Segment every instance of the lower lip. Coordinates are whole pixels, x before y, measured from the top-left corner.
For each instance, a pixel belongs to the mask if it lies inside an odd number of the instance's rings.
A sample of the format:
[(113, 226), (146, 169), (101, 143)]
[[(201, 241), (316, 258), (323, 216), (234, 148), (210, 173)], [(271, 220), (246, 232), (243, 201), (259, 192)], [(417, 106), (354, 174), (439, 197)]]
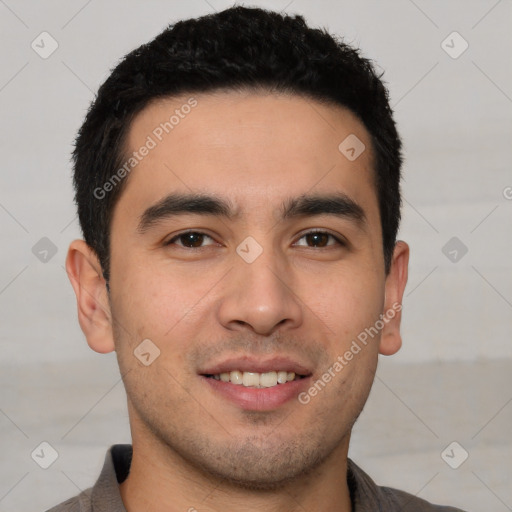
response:
[(306, 377), (296, 380), (266, 388), (262, 388), (246, 387), (242, 385), (236, 385), (229, 382), (225, 382), (211, 378), (201, 376), (212, 389), (242, 409), (256, 411), (269, 411), (277, 408), (283, 405), (287, 402), (295, 398), (309, 386), (310, 377)]

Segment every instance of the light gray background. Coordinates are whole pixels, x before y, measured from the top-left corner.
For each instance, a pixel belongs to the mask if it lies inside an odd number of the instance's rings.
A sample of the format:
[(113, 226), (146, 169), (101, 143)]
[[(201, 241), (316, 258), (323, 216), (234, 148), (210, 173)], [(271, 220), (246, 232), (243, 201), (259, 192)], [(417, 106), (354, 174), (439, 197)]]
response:
[[(379, 483), (402, 488), (432, 501), (449, 503), (473, 511), (512, 511), (512, 446), (509, 436), (512, 419), (512, 238), (512, 126), (511, 1), (367, 1), (334, 1), (277, 0), (246, 3), (304, 15), (311, 25), (323, 26), (363, 49), (363, 54), (376, 60), (384, 71), (405, 148), (403, 224), (399, 236), (411, 245), (410, 277), (404, 301), (403, 348), (395, 357), (382, 359), (370, 400), (354, 431), (351, 455)], [(98, 86), (104, 81), (113, 65), (127, 52), (156, 35), (170, 22), (227, 8), (232, 2), (217, 0), (165, 1), (28, 1), (0, 0), (0, 143), (1, 147), (0, 208), (1, 253), (0, 258), (1, 381), (0, 416), (0, 512), (43, 510), (93, 484), (108, 445), (130, 440), (124, 393), (114, 355), (99, 355), (90, 351), (77, 324), (74, 295), (63, 268), (67, 245), (80, 235), (72, 198), (70, 155), (72, 141)], [(41, 469), (29, 455), (44, 440), (57, 450), (60, 456), (48, 470)], [(43, 30), (49, 32), (60, 47), (44, 60), (30, 46)], [(453, 452), (456, 459), (468, 451), (469, 457), (457, 470), (447, 466), (440, 454), (453, 440), (462, 445)], [(40, 261), (31, 249), (44, 236), (57, 247), (57, 253), (46, 262)], [(454, 236), (467, 247), (467, 253), (453, 262), (443, 252), (443, 247)], [(456, 52), (461, 42), (449, 34), (456, 30), (470, 46), (456, 60), (444, 51), (443, 40)]]

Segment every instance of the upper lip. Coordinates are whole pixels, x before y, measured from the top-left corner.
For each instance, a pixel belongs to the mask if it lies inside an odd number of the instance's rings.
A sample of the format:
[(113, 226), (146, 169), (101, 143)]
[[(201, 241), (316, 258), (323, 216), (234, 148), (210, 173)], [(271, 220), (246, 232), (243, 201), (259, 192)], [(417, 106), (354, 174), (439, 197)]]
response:
[(216, 375), (233, 371), (264, 373), (272, 371), (282, 371), (293, 372), (298, 375), (307, 376), (312, 372), (304, 365), (288, 357), (274, 357), (265, 359), (248, 356), (237, 357), (229, 358), (221, 362), (212, 364), (199, 371), (201, 375)]

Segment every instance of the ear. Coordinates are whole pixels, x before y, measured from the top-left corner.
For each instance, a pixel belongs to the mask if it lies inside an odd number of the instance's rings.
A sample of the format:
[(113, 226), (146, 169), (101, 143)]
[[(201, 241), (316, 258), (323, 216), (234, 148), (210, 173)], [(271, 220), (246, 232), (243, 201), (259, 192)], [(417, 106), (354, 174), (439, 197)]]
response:
[(409, 245), (402, 241), (398, 241), (395, 246), (392, 259), (391, 267), (385, 283), (385, 296), (383, 316), (384, 324), (382, 331), (379, 349), (379, 353), (385, 355), (393, 355), (400, 349), (402, 342), (400, 331), (402, 304), (403, 293), (407, 282), (408, 273)]
[(84, 240), (75, 240), (70, 245), (66, 260), (66, 270), (77, 298), (78, 317), (81, 328), (85, 335), (89, 346), (95, 351), (101, 353), (112, 352), (115, 348), (113, 337), (110, 306), (106, 284), (97, 255), (87, 244)]

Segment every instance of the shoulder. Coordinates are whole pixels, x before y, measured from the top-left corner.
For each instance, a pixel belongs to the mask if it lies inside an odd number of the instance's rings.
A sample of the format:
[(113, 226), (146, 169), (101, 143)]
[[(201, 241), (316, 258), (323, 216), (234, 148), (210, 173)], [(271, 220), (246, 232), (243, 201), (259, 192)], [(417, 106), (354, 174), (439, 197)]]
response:
[(460, 509), (449, 506), (445, 506), (433, 504), (406, 492), (397, 489), (386, 487), (379, 487), (379, 489), (396, 508), (401, 512), (465, 512)]
[(349, 486), (354, 506), (354, 512), (372, 510), (410, 512), (465, 512), (457, 508), (432, 504), (423, 499), (401, 490), (376, 485), (370, 477), (350, 459), (348, 459), (347, 481)]
[(132, 446), (125, 444), (119, 444), (110, 446), (106, 453), (102, 470), (94, 486), (83, 491), (78, 495), (65, 501), (45, 512), (92, 512), (100, 510), (107, 510), (111, 512), (126, 512), (121, 497), (119, 489), (119, 482), (125, 479), (129, 472), (132, 453)]
[(78, 495), (63, 502), (47, 510), (46, 512), (92, 512), (91, 502), (90, 497), (90, 493), (91, 489), (82, 492)]

